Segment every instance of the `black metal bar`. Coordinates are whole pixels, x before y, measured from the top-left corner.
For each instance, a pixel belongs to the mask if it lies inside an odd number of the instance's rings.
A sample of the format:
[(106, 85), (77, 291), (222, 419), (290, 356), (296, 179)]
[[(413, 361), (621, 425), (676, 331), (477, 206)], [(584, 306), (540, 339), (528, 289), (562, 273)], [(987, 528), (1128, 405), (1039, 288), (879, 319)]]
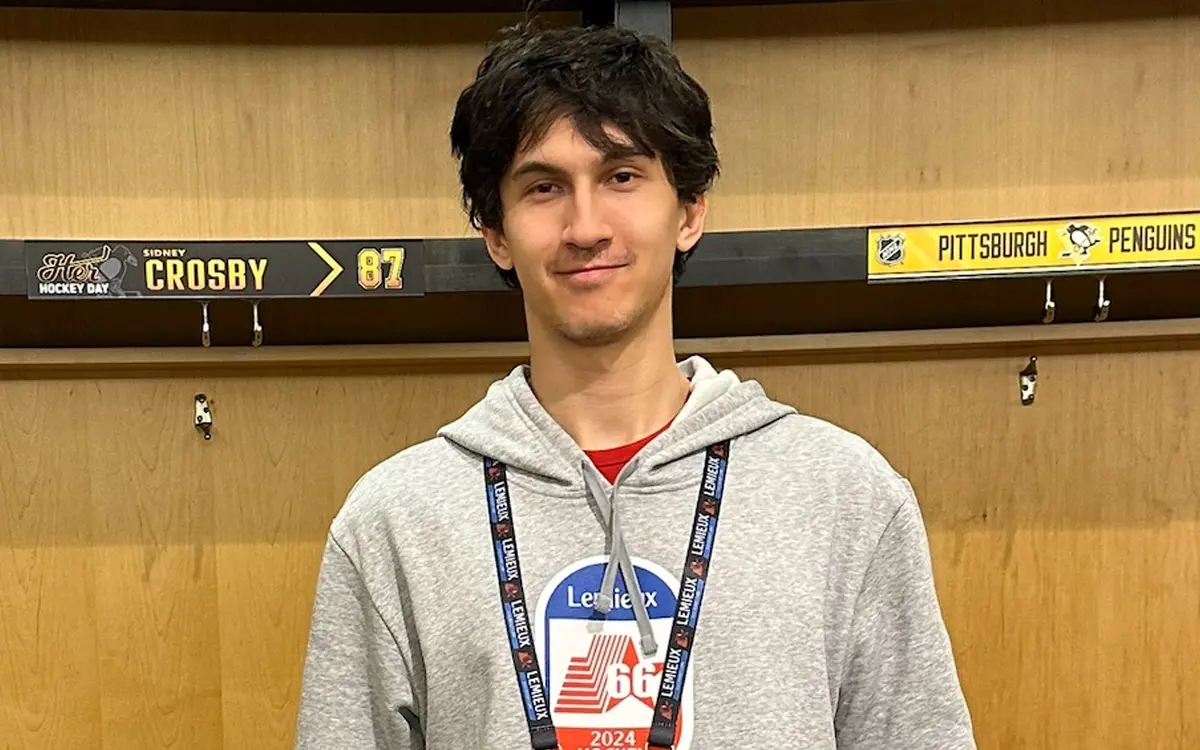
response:
[[(401, 3), (394, 0), (0, 0), (0, 7), (118, 10), (145, 10), (194, 12), (311, 13), (361, 13), (384, 14), (419, 13), (520, 13), (526, 9), (526, 0), (405, 0)], [(539, 12), (576, 11), (580, 0), (548, 0), (539, 6)]]
[(23, 242), (18, 240), (14, 241), (0, 240), (0, 295), (15, 295), (26, 296), (26, 273)]
[[(400, 14), (405, 13), (521, 13), (527, 9), (527, 0), (398, 0), (0, 0), (0, 8), (52, 8), (112, 10), (148, 10), (165, 11), (287, 13), (295, 12)], [(674, 7), (734, 7), (877, 1), (873, 0), (675, 0)], [(539, 12), (576, 12), (596, 0), (546, 0), (537, 6)], [(612, 5), (615, 0), (608, 0), (607, 5)]]
[(614, 25), (658, 36), (670, 42), (672, 38), (672, 10), (670, 0), (583, 0), (581, 7), (581, 22), (585, 25), (605, 26)]
[[(866, 280), (866, 228), (835, 229), (739, 231), (709, 233), (702, 238), (689, 262), (687, 273), (681, 278), (681, 286), (708, 286)], [(501, 291), (506, 289), (480, 238), (476, 238), (424, 239), (425, 293)], [(0, 295), (26, 296), (27, 292), (23, 241), (0, 241)]]
[(632, 29), (644, 33), (656, 35), (670, 43), (672, 39), (672, 9), (670, 0), (616, 0), (616, 26)]
[(585, 26), (610, 26), (616, 23), (616, 6), (617, 0), (582, 0), (580, 7), (581, 19), (581, 24)]
[(864, 281), (867, 277), (867, 229), (862, 228), (738, 231), (706, 234), (698, 243), (679, 285), (684, 287), (711, 286), (754, 285), (784, 283), (821, 283), (847, 281)]
[[(790, 283), (807, 283), (866, 280), (867, 274), (867, 230), (863, 228), (837, 229), (740, 231), (710, 233), (704, 236), (695, 248), (680, 283), (682, 287)], [(425, 288), (427, 293), (479, 291), (497, 291), (506, 289), (480, 240), (465, 239), (434, 239), (425, 241)]]

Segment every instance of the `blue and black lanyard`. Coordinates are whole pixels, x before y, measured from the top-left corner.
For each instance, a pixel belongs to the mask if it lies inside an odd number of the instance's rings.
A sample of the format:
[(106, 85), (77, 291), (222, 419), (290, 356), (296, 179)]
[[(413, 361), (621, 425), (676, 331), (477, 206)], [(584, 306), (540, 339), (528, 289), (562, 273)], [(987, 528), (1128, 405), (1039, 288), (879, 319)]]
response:
[[(687, 670), (698, 627), (701, 603), (709, 570), (723, 493), (730, 441), (723, 441), (707, 448), (697, 505), (664, 661), (664, 665), (649, 735), (649, 747), (673, 749)], [(514, 666), (534, 750), (554, 750), (558, 743), (551, 713), (549, 693), (541, 670), (533, 635), (532, 620), (527, 606), (519, 559), (505, 464), (490, 458), (484, 458), (484, 472), (500, 595)]]

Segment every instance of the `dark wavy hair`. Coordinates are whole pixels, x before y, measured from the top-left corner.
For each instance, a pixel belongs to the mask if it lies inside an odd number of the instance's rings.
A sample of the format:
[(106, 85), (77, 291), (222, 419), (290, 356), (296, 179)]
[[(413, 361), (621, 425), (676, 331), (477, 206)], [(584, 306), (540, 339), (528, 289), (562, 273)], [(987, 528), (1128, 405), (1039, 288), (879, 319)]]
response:
[[(539, 28), (529, 21), (502, 30), (477, 69), (475, 79), (459, 95), (450, 130), (451, 151), (459, 163), (463, 205), (473, 228), (502, 229), (501, 179), (518, 153), (541, 139), (553, 123), (565, 115), (590, 145), (604, 152), (627, 150), (611, 139), (604, 126), (614, 126), (627, 136), (636, 153), (659, 159), (681, 202), (693, 202), (710, 189), (719, 172), (709, 97), (700, 84), (685, 72), (668, 44), (660, 38), (613, 26)], [(673, 274), (677, 283), (692, 251), (676, 253)], [(509, 287), (520, 288), (515, 270), (498, 269)]]

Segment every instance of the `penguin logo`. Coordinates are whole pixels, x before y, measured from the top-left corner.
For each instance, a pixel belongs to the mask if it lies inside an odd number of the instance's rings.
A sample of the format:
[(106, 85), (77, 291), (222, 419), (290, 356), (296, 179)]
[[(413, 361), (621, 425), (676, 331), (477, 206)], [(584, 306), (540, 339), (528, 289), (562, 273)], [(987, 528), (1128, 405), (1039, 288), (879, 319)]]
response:
[(1064, 249), (1059, 257), (1066, 258), (1073, 258), (1078, 265), (1088, 258), (1090, 249), (1100, 242), (1097, 228), (1093, 225), (1084, 223), (1080, 224), (1070, 223), (1059, 233), (1065, 238)]
[(876, 247), (876, 259), (885, 266), (894, 266), (903, 262), (905, 255), (905, 237), (903, 233), (895, 233), (883, 235), (877, 238)]

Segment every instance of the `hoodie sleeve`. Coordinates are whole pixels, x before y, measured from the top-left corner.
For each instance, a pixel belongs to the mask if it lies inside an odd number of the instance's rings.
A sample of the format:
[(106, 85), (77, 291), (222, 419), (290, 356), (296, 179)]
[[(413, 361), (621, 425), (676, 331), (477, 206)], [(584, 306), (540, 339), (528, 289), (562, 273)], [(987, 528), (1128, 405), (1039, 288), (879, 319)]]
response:
[(973, 731), (935, 589), (927, 537), (918, 506), (910, 485), (904, 480), (903, 500), (885, 529), (867, 569), (851, 625), (848, 659), (840, 688), (835, 720), (838, 750), (881, 750), (885, 748), (919, 748), (923, 750), (975, 750)]
[(414, 750), (421, 746), (405, 717), (414, 716), (412, 691), (399, 640), (404, 633), (393, 633), (380, 615), (353, 560), (331, 532), (327, 540), (317, 584), (298, 710), (295, 750), (326, 750), (333, 748), (348, 750)]

